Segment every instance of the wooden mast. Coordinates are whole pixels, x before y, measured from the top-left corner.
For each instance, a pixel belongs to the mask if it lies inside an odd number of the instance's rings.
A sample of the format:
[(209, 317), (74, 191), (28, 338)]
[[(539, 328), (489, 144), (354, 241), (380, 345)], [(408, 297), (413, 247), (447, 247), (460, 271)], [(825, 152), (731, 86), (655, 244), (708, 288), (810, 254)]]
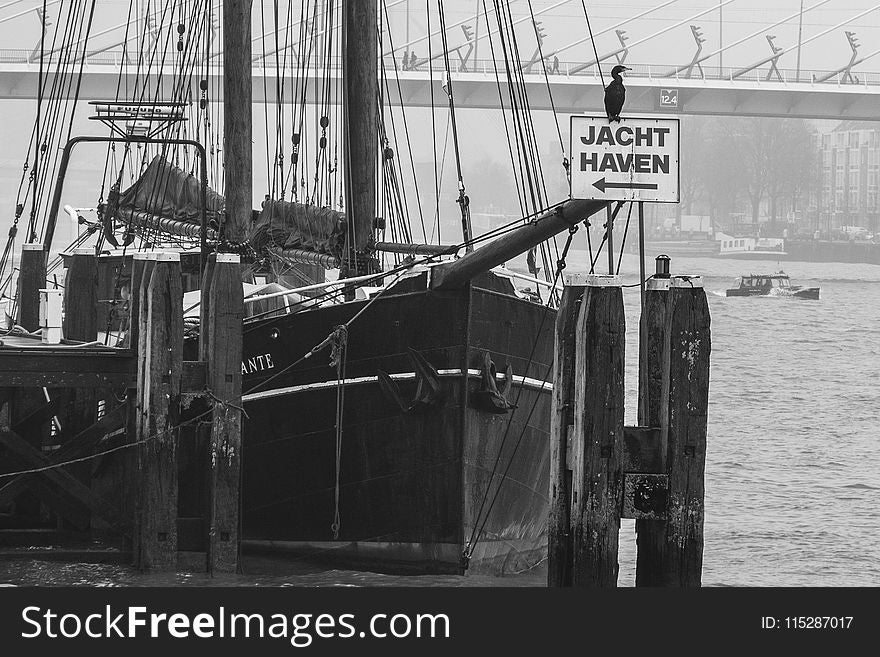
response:
[(225, 185), (224, 189), (226, 218), (223, 237), (229, 242), (238, 243), (245, 240), (252, 213), (252, 67), (251, 28), (252, 0), (226, 0), (223, 4), (224, 56), (224, 146)]
[(373, 249), (373, 228), (375, 213), (377, 143), (378, 116), (377, 112), (378, 74), (377, 20), (378, 0), (344, 0), (343, 5), (343, 36), (345, 136), (345, 184), (348, 231), (346, 247), (347, 268), (349, 273), (369, 273), (368, 259)]

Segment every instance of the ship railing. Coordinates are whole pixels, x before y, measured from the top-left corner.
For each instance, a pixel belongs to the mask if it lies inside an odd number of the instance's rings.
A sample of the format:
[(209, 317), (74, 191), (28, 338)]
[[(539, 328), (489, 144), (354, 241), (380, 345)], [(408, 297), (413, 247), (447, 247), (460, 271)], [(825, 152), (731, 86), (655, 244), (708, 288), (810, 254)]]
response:
[(493, 272), (512, 278), (530, 282), (544, 287), (551, 288), (561, 291), (565, 288), (561, 283), (555, 283), (510, 270), (503, 267), (497, 267), (492, 269)]

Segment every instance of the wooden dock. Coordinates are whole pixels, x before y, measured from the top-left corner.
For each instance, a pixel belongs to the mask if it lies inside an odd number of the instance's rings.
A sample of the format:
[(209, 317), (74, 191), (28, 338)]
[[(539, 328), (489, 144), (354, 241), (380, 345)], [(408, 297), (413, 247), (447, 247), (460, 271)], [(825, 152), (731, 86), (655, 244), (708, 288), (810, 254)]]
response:
[(103, 537), (118, 547), (117, 556), (142, 569), (175, 570), (181, 554), (203, 553), (205, 570), (234, 572), (239, 566), (239, 497), (241, 434), (241, 347), (242, 293), (238, 255), (213, 254), (202, 287), (203, 309), (198, 360), (184, 360), (181, 258), (176, 253), (139, 254), (125, 263), (130, 275), (116, 286), (131, 289), (127, 313), (113, 346), (97, 343), (99, 318), (107, 319), (108, 311), (101, 312), (98, 288), (107, 284), (106, 266), (120, 267), (84, 249), (68, 257), (64, 293), (63, 341), (47, 345), (39, 334), (40, 308), (39, 291), (45, 279), (45, 254), (41, 247), (26, 245), (23, 255), (17, 330), (0, 338), (0, 534), (0, 549), (8, 549), (14, 538), (55, 530), (80, 537)]

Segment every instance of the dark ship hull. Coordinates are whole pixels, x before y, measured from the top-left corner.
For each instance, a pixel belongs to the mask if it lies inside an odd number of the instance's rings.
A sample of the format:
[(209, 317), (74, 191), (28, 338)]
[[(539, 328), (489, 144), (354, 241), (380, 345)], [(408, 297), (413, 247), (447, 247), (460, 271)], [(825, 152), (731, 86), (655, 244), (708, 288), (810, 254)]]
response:
[[(365, 300), (310, 310), (246, 325), (244, 339), (244, 404), (242, 515), (244, 550), (292, 551), (378, 569), (461, 573), (466, 569), (463, 556), (478, 526), (483, 528), (470, 559), (470, 570), (508, 574), (532, 567), (546, 555), (551, 390), (554, 310), (516, 297), (509, 281), (485, 273), (457, 291), (426, 290), (427, 273), (400, 282), (374, 302), (348, 330), (342, 427), (337, 460), (337, 368), (330, 365), (328, 348), (293, 368), (285, 369), (363, 308)], [(409, 350), (414, 350), (436, 370), (437, 394), (423, 394), (432, 388)], [(519, 408), (504, 412), (502, 396), (491, 382), (503, 389), (508, 365), (513, 369), (507, 398)], [(487, 353), (499, 375), (486, 373)], [(338, 517), (338, 536), (334, 541), (333, 525)], [(383, 387), (381, 371), (389, 375)], [(338, 481), (338, 516), (335, 501)]]

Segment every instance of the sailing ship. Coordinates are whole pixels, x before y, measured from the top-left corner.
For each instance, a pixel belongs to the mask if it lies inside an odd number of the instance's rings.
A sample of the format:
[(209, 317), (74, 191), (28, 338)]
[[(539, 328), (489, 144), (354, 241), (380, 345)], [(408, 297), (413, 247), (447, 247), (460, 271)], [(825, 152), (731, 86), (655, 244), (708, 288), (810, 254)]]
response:
[[(279, 138), (271, 165), (269, 192), (259, 211), (252, 207), (252, 17), (250, 0), (226, 0), (223, 4), (223, 140), (212, 145), (219, 119), (208, 74), (214, 2), (184, 2), (177, 28), (179, 57), (169, 99), (166, 84), (135, 78), (156, 96), (145, 101), (143, 92), (95, 104), (96, 117), (116, 131), (108, 145), (108, 169), (116, 174), (91, 223), (79, 209), (72, 212), (88, 228), (75, 247), (94, 237), (102, 256), (99, 279), (109, 303), (100, 320), (125, 343), (124, 301), (132, 251), (180, 246), (183, 251), (185, 290), (195, 290), (210, 253), (230, 251), (243, 255), (247, 299), (242, 369), (246, 417), (243, 424), (242, 536), (244, 549), (302, 553), (376, 568), (458, 573), (477, 569), (506, 574), (535, 566), (546, 556), (555, 281), (562, 267), (544, 267), (551, 280), (542, 301), (518, 291), (511, 276), (497, 268), (513, 258), (544, 247), (555, 235), (573, 231), (606, 203), (539, 197), (517, 222), (482, 236), (471, 236), (467, 196), (458, 164), (462, 241), (456, 245), (416, 244), (405, 224), (388, 215), (407, 211), (391, 191), (402, 187), (386, 117), (388, 82), (377, 45), (387, 7), (373, 0), (311, 2), (312, 21), (301, 19), (300, 42), (279, 46), (280, 25), (274, 24), (275, 62), (291, 53), (301, 74), (341, 57), (343, 74), (306, 92), (305, 84), (285, 100), (296, 110), (286, 126), (279, 110), (274, 127), (292, 132), (287, 160)], [(180, 549), (199, 549), (200, 518), (200, 485), (181, 474)], [(36, 238), (33, 218), (44, 212), (43, 244), (50, 251), (72, 141), (65, 150), (49, 211), (38, 211), (36, 191), (29, 237)], [(441, 6), (438, 2), (445, 59), (444, 87), (455, 134), (454, 96)], [(308, 148), (317, 171), (309, 194), (295, 194)], [(316, 136), (306, 136), (306, 102), (316, 102)], [(508, 7), (494, 3), (500, 34), (512, 27)], [(166, 19), (153, 8), (141, 25), (145, 35)], [(211, 174), (225, 185), (223, 196), (206, 187)], [(45, 153), (37, 119), (34, 159)], [(337, 281), (324, 281), (324, 269), (339, 269)], [(147, 65), (142, 53), (126, 70)], [(411, 52), (408, 69), (421, 65)], [(129, 185), (123, 185), (123, 170), (130, 170)], [(514, 85), (517, 66), (507, 66)], [(276, 94), (284, 95), (280, 72)], [(187, 345), (197, 353), (196, 336)], [(188, 305), (193, 323), (199, 314)]]

